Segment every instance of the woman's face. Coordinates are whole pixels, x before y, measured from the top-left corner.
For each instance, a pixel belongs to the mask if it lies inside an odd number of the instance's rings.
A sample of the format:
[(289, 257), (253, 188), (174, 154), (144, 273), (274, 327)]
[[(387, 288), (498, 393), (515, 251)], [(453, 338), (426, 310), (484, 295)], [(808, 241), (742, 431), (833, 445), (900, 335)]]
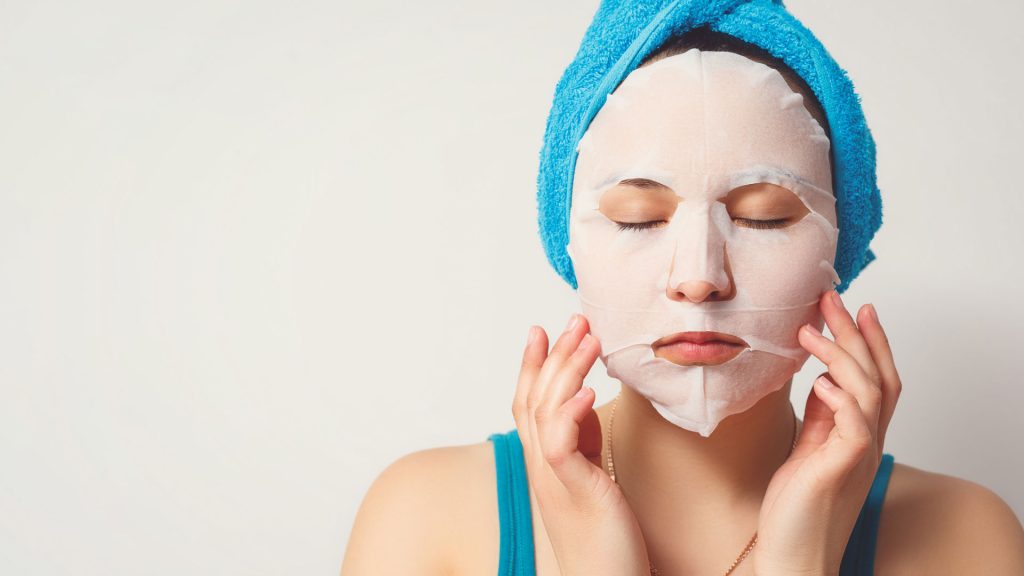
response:
[(730, 52), (705, 52), (694, 49), (634, 70), (605, 103), (580, 141), (571, 208), (569, 253), (573, 261), (582, 308), (602, 346), (602, 358), (612, 376), (637, 389), (670, 421), (707, 436), (726, 415), (745, 410), (784, 384), (809, 356), (797, 343), (797, 329), (806, 322), (822, 326), (816, 300), (838, 280), (833, 265), (838, 234), (829, 160), (829, 140), (778, 70)]

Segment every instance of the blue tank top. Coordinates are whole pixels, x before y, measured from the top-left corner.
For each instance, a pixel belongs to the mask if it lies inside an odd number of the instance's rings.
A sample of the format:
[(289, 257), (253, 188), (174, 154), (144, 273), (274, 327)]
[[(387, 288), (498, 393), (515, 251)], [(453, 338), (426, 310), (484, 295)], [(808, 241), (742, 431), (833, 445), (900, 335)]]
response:
[[(528, 482), (522, 448), (517, 429), (508, 432), (491, 434), (488, 438), (493, 444), (496, 467), (500, 533), (499, 576), (535, 576), (535, 556)], [(840, 569), (840, 576), (873, 576), (877, 533), (881, 509), (894, 460), (892, 454), (884, 453), (872, 485), (857, 519), (845, 550)]]

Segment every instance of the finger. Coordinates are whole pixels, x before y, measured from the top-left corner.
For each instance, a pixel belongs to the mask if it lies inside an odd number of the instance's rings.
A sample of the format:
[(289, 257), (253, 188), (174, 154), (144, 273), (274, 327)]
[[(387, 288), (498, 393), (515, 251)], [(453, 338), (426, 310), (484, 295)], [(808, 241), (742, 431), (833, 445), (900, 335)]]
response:
[(531, 449), (532, 459), (538, 463), (537, 468), (543, 468), (543, 456), (537, 433), (536, 412), (545, 397), (548, 383), (569, 354), (577, 347), (585, 330), (582, 314), (574, 313), (562, 333), (548, 352), (541, 368), (527, 393), (527, 412), (531, 433)]
[(825, 364), (832, 379), (840, 387), (855, 397), (865, 418), (873, 430), (877, 430), (881, 399), (881, 389), (871, 382), (858, 363), (845, 349), (823, 335), (814, 327), (806, 323), (798, 332), (798, 340), (803, 347)]
[(590, 387), (584, 387), (554, 412), (540, 412), (537, 416), (537, 422), (540, 430), (541, 446), (544, 461), (569, 495), (575, 497), (583, 497), (588, 494), (593, 484), (595, 474), (602, 471), (579, 450), (580, 433), (581, 428), (589, 413), (593, 412), (592, 407), (596, 396)]
[(552, 411), (557, 409), (579, 390), (600, 353), (600, 344), (592, 334), (586, 333), (576, 349), (565, 361), (558, 372), (554, 374), (542, 399), (538, 410)]
[(845, 307), (838, 292), (834, 289), (828, 291), (822, 299), (821, 309), (825, 320), (837, 343), (854, 357), (871, 382), (880, 387), (880, 374), (870, 350), (859, 328), (850, 314)]
[[(793, 458), (802, 458), (811, 454), (827, 441), (828, 437), (835, 425), (832, 409), (821, 400), (814, 391), (813, 385), (806, 399), (802, 428), (796, 446), (793, 451)], [(827, 374), (823, 373), (819, 377)]]
[(512, 405), (512, 411), (517, 427), (521, 427), (526, 422), (527, 396), (541, 368), (547, 355), (547, 336), (542, 328), (531, 325), (528, 332), (527, 343), (523, 352), (519, 374)]
[(891, 346), (878, 318), (874, 305), (864, 305), (858, 313), (858, 323), (879, 369), (881, 375), (882, 389), (882, 402), (880, 410), (878, 432), (879, 452), (882, 452), (885, 436), (902, 390), (902, 384), (894, 362)]
[[(598, 355), (600, 348), (598, 341), (593, 335), (586, 334), (577, 348), (565, 361), (560, 371), (552, 377), (535, 415), (537, 436), (540, 445), (547, 447), (552, 440), (558, 445), (564, 440), (563, 436), (567, 433), (564, 419), (560, 418), (558, 412), (565, 409), (565, 404), (572, 401), (583, 387), (583, 382)], [(578, 425), (571, 435), (579, 441)], [(580, 449), (577, 443), (573, 449)]]
[(813, 386), (814, 392), (833, 412), (835, 426), (826, 445), (834, 445), (836, 449), (826, 450), (827, 460), (836, 474), (844, 475), (866, 456), (871, 453), (874, 446), (873, 432), (866, 421), (854, 395), (838, 386), (827, 374), (815, 380)]
[(537, 380), (527, 397), (528, 409), (534, 410), (542, 403), (547, 386), (554, 374), (558, 372), (565, 360), (578, 346), (583, 336), (588, 330), (585, 319), (581, 314), (573, 314), (568, 324), (551, 348), (538, 376)]
[(548, 354), (548, 340), (546, 332), (540, 326), (530, 326), (534, 336), (532, 341), (528, 343), (524, 351), (520, 374), (513, 404), (514, 417), (522, 446), (529, 479), (532, 484), (536, 477), (538, 452), (539, 446), (536, 440), (535, 426), (528, 400), (535, 386), (540, 371)]

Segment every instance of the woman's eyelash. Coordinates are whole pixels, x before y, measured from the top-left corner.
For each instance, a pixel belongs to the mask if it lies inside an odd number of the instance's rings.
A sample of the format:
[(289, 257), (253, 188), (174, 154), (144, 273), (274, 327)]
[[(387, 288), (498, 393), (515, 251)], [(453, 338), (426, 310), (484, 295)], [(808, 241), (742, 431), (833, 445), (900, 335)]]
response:
[[(785, 226), (788, 220), (784, 219), (761, 220), (740, 218), (734, 218), (733, 220), (743, 227), (758, 229), (767, 229), (780, 228)], [(614, 222), (620, 230), (640, 230), (654, 228), (665, 222), (664, 220), (651, 221), (635, 223), (629, 222)]]
[(785, 218), (781, 219), (762, 220), (739, 218), (734, 218), (734, 221), (743, 227), (759, 229), (764, 229), (781, 228), (789, 221)]
[(665, 222), (664, 220), (658, 220), (654, 221), (651, 221), (635, 223), (627, 222), (614, 222), (620, 230), (639, 230), (653, 228)]

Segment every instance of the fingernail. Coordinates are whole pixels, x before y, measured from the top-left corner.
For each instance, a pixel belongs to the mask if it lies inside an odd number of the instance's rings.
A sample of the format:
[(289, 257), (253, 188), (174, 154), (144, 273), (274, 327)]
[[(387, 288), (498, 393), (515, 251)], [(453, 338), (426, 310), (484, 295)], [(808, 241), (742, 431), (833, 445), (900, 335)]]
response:
[(568, 332), (575, 328), (578, 324), (579, 318), (578, 314), (573, 314), (565, 330), (567, 332)]
[(594, 338), (589, 334), (585, 334), (579, 346), (579, 350), (586, 350), (591, 344)]
[(531, 326), (528, 331), (528, 334), (527, 345), (531, 345), (536, 338), (536, 331), (534, 326)]
[(843, 308), (844, 306), (842, 301), (837, 291), (832, 289), (830, 296), (834, 304), (838, 307)]
[(821, 332), (815, 327), (809, 323), (808, 323), (803, 326), (803, 328), (811, 334), (817, 336), (822, 336)]
[(820, 376), (816, 379), (815, 383), (821, 387), (825, 389), (830, 389), (834, 388), (834, 384), (830, 380), (824, 376)]
[(586, 395), (588, 387), (587, 386), (583, 386), (580, 390), (579, 389), (575, 395), (576, 398), (580, 398)]
[(877, 312), (873, 303), (869, 305), (869, 311), (871, 316), (874, 321), (878, 322), (878, 319)]

